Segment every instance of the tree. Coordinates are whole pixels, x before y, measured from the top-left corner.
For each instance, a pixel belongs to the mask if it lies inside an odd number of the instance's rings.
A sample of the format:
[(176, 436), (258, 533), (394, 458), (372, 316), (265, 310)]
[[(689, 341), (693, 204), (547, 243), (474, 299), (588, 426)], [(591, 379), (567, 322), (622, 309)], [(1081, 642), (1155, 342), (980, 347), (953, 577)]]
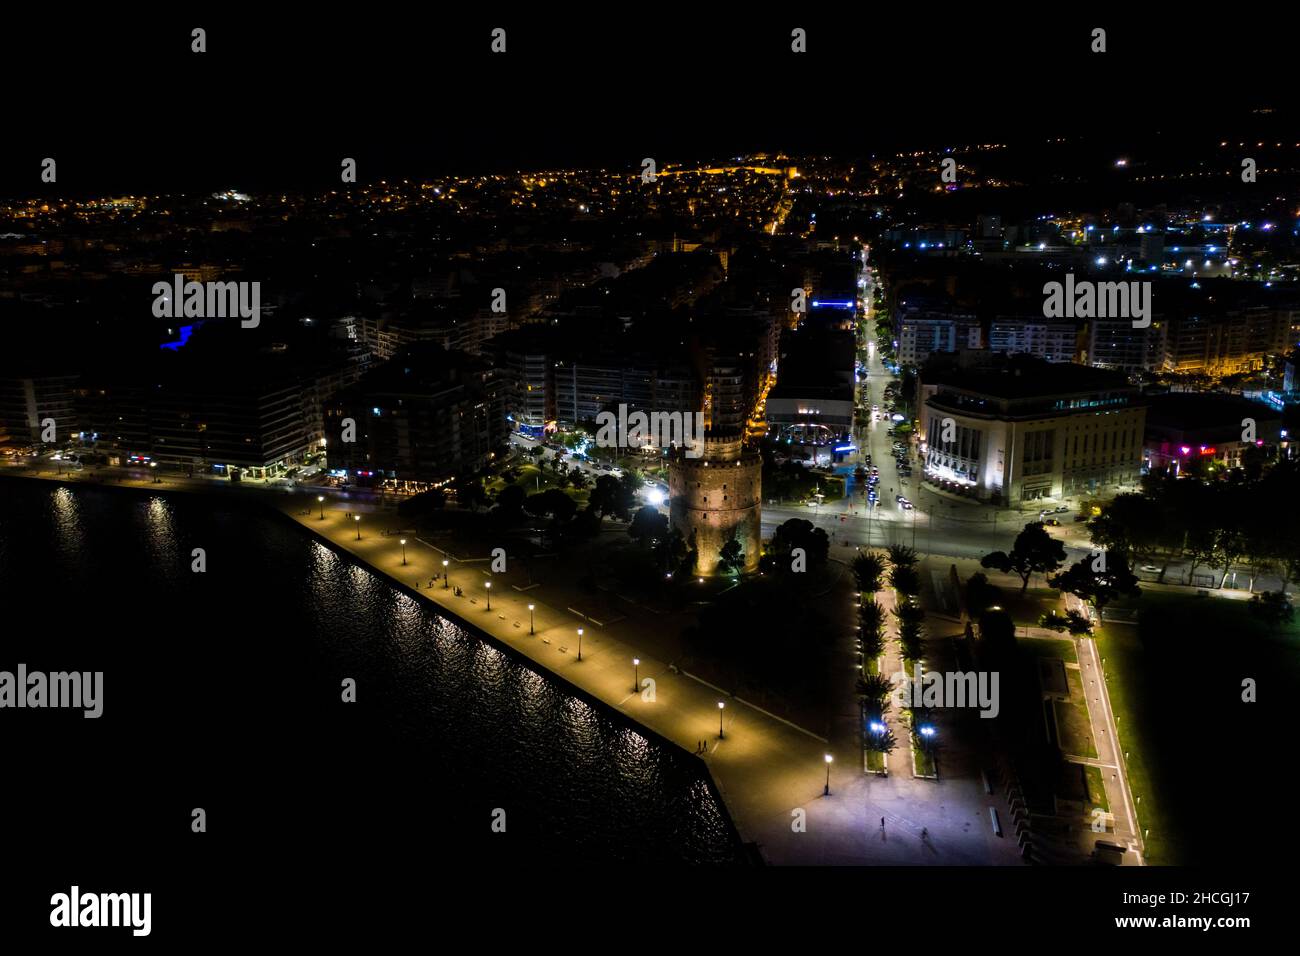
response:
[(518, 485), (508, 485), (497, 494), (494, 512), (506, 521), (518, 521), (522, 516), (523, 506), (528, 494), (523, 487)]
[(1087, 617), (1074, 610), (1069, 610), (1062, 616), (1053, 611), (1046, 613), (1040, 618), (1039, 623), (1042, 627), (1059, 632), (1069, 631), (1072, 635), (1089, 634), (1092, 630), (1092, 623)]
[(1017, 652), (1014, 623), (1009, 613), (1002, 609), (990, 609), (985, 610), (980, 616), (978, 631), (982, 652), (993, 665), (1008, 667), (1015, 659)]
[(1260, 619), (1270, 626), (1276, 627), (1283, 623), (1290, 623), (1294, 617), (1294, 609), (1283, 592), (1263, 592), (1252, 597), (1249, 606), (1251, 614)]
[(557, 528), (563, 525), (573, 518), (577, 510), (577, 505), (570, 496), (561, 490), (552, 488), (545, 491), (528, 496), (524, 503), (524, 510), (533, 516), (552, 515)]
[(1223, 563), (1223, 574), (1219, 584), (1220, 589), (1224, 587), (1231, 570), (1231, 566), (1249, 550), (1249, 543), (1239, 527), (1224, 527), (1217, 529), (1215, 537), (1215, 549), (1219, 558)]
[(588, 506), (596, 511), (603, 518), (611, 514), (618, 515), (621, 502), (621, 491), (618, 480), (611, 475), (604, 474), (597, 477), (592, 491), (588, 499)]
[(1102, 549), (1129, 553), (1141, 558), (1148, 556), (1159, 546), (1164, 532), (1164, 512), (1146, 495), (1130, 493), (1119, 495), (1103, 506), (1101, 515), (1091, 519), (1087, 526), (1093, 543)]
[(859, 591), (866, 594), (873, 593), (880, 590), (884, 571), (884, 563), (876, 552), (862, 552), (853, 560), (852, 567)]
[(1022, 578), (1021, 595), (1025, 593), (1030, 579), (1034, 573), (1048, 574), (1059, 568), (1066, 558), (1064, 544), (1051, 536), (1042, 522), (1027, 523), (1017, 537), (1010, 553), (1000, 551), (987, 554), (980, 562), (983, 567), (996, 569), (1005, 573), (1014, 573)]
[(644, 482), (636, 472), (628, 470), (618, 480), (618, 491), (616, 499), (616, 513), (619, 518), (626, 520), (633, 514), (638, 505), (638, 493)]
[(671, 528), (657, 539), (653, 547), (652, 552), (660, 570), (665, 573), (673, 573), (679, 569), (687, 554), (687, 549), (685, 540), (679, 529)]
[(864, 630), (880, 631), (883, 627), (885, 622), (885, 612), (882, 606), (873, 599), (868, 599), (863, 601), (859, 607), (859, 620)]
[(911, 567), (915, 565), (917, 561), (917, 554), (915, 550), (904, 545), (898, 544), (888, 546), (887, 552), (891, 566), (895, 568), (903, 566)]
[(803, 548), (809, 566), (824, 566), (829, 554), (829, 539), (825, 531), (815, 527), (809, 520), (792, 517), (778, 526), (769, 542), (762, 564), (764, 570), (789, 570), (791, 565), (791, 553), (794, 548)]
[(874, 752), (886, 754), (892, 752), (897, 746), (896, 738), (890, 729), (882, 723), (878, 722), (881, 729), (873, 731), (869, 730), (863, 736), (863, 748)]
[(719, 570), (728, 573), (737, 573), (744, 567), (745, 559), (742, 546), (737, 538), (732, 537), (721, 547), (719, 555)]
[(642, 548), (647, 547), (655, 540), (666, 534), (668, 527), (668, 519), (654, 507), (647, 505), (638, 510), (628, 528), (628, 533)]
[(966, 592), (967, 612), (971, 618), (977, 618), (985, 609), (1000, 604), (1002, 600), (1002, 591), (997, 586), (990, 584), (986, 575), (981, 572), (976, 572), (966, 581)]
[(928, 708), (914, 707), (911, 709), (912, 719), (912, 738), (915, 745), (925, 752), (933, 754), (938, 748), (938, 740), (935, 734), (925, 734), (920, 731), (922, 727), (933, 727), (933, 718)]
[(1104, 552), (1085, 557), (1066, 570), (1050, 579), (1049, 583), (1059, 590), (1076, 595), (1082, 600), (1091, 601), (1098, 610), (1100, 616), (1104, 619), (1104, 608), (1116, 598), (1122, 596), (1139, 596), (1138, 578), (1130, 571), (1126, 555), (1122, 552)]
[(884, 651), (885, 613), (883, 607), (873, 600), (865, 600), (859, 607), (860, 638), (864, 657), (869, 659), (879, 657)]
[(893, 691), (893, 682), (889, 677), (879, 674), (871, 674), (860, 678), (857, 682), (857, 691), (862, 700), (867, 711), (870, 715), (879, 718), (887, 711), (890, 697)]
[(920, 577), (915, 567), (908, 565), (895, 565), (890, 572), (890, 585), (901, 594), (910, 598), (920, 593)]
[(477, 512), (477, 508), (487, 502), (488, 496), (479, 477), (471, 475), (463, 475), (456, 478), (454, 485), (457, 501), (462, 506), (468, 506), (472, 512)]
[(684, 575), (690, 575), (699, 564), (699, 551), (696, 531), (693, 529), (687, 545), (687, 551), (685, 556), (679, 569), (679, 574)]
[(914, 602), (908, 601), (900, 605), (894, 613), (898, 620), (900, 649), (905, 660), (909, 662), (919, 661), (922, 656), (922, 628), (924, 621), (924, 610)]

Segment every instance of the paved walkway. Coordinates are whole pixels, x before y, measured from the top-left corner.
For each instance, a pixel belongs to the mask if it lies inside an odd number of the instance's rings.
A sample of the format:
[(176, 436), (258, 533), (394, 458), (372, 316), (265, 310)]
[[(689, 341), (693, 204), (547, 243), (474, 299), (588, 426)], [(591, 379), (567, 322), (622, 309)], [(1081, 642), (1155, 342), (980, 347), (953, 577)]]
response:
[[(684, 675), (626, 641), (633, 622), (618, 622), (607, 628), (586, 621), (567, 609), (547, 604), (541, 587), (524, 592), (498, 587), (486, 588), (491, 576), (487, 561), (460, 563), (408, 534), (404, 566), (399, 534), (379, 533), (400, 520), (392, 513), (363, 514), (359, 523), (327, 505), (322, 520), (318, 508), (305, 515), (303, 497), (281, 506), (298, 523), (517, 651), (549, 671), (692, 753), (703, 740), (703, 758), (743, 839), (756, 842), (769, 862), (779, 864), (978, 864), (1018, 862), (1010, 848), (990, 843), (977, 815), (961, 812), (956, 794), (941, 792), (933, 781), (913, 781), (909, 770), (885, 780), (864, 774), (855, 713), (834, 726), (830, 744)], [(654, 681), (654, 700), (634, 692), (634, 657), (640, 660), (637, 677)], [(827, 752), (832, 754), (830, 797), (824, 796)], [(444, 559), (448, 560), (449, 589), (442, 579)], [(581, 661), (577, 660), (579, 627), (583, 628)], [(921, 828), (928, 828), (929, 840), (920, 840)], [(801, 830), (792, 825), (799, 817), (806, 822)], [(719, 737), (719, 700), (724, 734)], [(530, 602), (534, 634), (530, 635)]]
[[(547, 601), (544, 587), (521, 592), (505, 586), (493, 587), (488, 610), (489, 563), (449, 559), (449, 588), (428, 581), (443, 574), (444, 553), (408, 534), (404, 565), (400, 535), (379, 533), (401, 523), (395, 512), (352, 501), (326, 501), (322, 519), (314, 490), (239, 486), (171, 476), (156, 485), (144, 474), (127, 477), (118, 472), (112, 486), (145, 491), (214, 493), (226, 489), (278, 509), (305, 528), (452, 614), (692, 754), (705, 741), (703, 759), (743, 840), (757, 843), (767, 861), (776, 864), (920, 865), (925, 864), (978, 865), (1019, 863), (1014, 842), (992, 837), (979, 807), (984, 795), (968, 772), (939, 781), (913, 780), (909, 770), (882, 778), (864, 773), (856, 699), (845, 684), (845, 705), (836, 709), (828, 743), (670, 668), (636, 646), (636, 630), (656, 624), (628, 619), (603, 628)], [(850, 624), (844, 636), (841, 665), (855, 681), (858, 667)], [(641, 659), (637, 677), (654, 681), (654, 700), (634, 692), (634, 657)], [(856, 620), (851, 586), (826, 598), (846, 601), (844, 621)], [(50, 472), (39, 477), (71, 484), (100, 484), (86, 473), (60, 477)], [(827, 753), (831, 753), (830, 796), (824, 795)], [(581, 662), (577, 660), (579, 626), (584, 628)], [(719, 737), (719, 699), (727, 706), (721, 711), (725, 737)], [(529, 603), (533, 604), (534, 634), (529, 634)], [(15, 468), (7, 472), (37, 477), (33, 472)], [(362, 514), (360, 523), (346, 516), (347, 510)]]

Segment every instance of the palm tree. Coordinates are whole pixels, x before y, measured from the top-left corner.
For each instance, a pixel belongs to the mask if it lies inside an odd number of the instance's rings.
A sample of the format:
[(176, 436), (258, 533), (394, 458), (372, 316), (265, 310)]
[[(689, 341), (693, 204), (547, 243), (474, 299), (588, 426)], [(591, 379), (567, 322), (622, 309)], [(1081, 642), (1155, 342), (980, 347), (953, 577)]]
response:
[(885, 569), (884, 564), (879, 555), (874, 552), (865, 552), (858, 555), (853, 561), (852, 568), (859, 590), (865, 593), (871, 593), (880, 590), (881, 582)]
[(911, 567), (915, 565), (918, 559), (916, 550), (901, 544), (889, 545), (887, 552), (891, 566), (896, 569), (900, 567)]
[(868, 731), (864, 733), (864, 748), (877, 753), (891, 753), (897, 746), (897, 741), (892, 732), (887, 726), (881, 723), (881, 730), (875, 731)]
[(857, 692), (867, 705), (870, 712), (877, 716), (881, 716), (888, 708), (889, 698), (893, 691), (893, 681), (885, 675), (875, 674), (860, 678), (857, 682)]
[(883, 607), (873, 600), (866, 600), (859, 606), (859, 620), (863, 631), (879, 631), (885, 625), (885, 612)]
[(919, 594), (921, 585), (919, 574), (914, 566), (904, 564), (894, 566), (890, 573), (890, 584), (898, 592), (909, 598)]

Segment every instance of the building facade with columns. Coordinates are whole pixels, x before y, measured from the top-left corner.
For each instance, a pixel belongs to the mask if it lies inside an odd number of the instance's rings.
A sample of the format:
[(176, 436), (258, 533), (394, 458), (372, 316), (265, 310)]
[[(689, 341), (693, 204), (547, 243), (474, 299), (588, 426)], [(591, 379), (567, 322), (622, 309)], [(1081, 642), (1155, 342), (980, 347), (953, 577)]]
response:
[(1122, 374), (1070, 364), (1051, 364), (1025, 356), (1016, 356), (991, 367), (943, 370), (934, 381), (924, 382), (925, 406), (922, 452), (926, 482), (999, 505), (1088, 494), (1138, 483), (1142, 464), (1145, 409), (1140, 393)]

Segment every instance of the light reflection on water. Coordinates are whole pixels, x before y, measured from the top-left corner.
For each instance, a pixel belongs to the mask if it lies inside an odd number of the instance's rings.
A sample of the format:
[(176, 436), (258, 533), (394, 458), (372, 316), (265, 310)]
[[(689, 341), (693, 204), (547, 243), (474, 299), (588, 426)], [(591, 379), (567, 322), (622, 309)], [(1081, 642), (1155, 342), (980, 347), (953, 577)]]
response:
[[(245, 711), (221, 712), (213, 727), (231, 761), (228, 777), (259, 772), (262, 787), (290, 792), (304, 773), (338, 774), (330, 735), (346, 743), (355, 737), (370, 763), (330, 820), (354, 813), (386, 814), (388, 792), (398, 786), (454, 806), (511, 807), (512, 832), (530, 859), (669, 862), (730, 862), (737, 858), (734, 832), (694, 758), (650, 740), (615, 715), (570, 694), (563, 685), (434, 613), (429, 607), (284, 522), (260, 512), (226, 509), (220, 501), (6, 482), (0, 502), (0, 579), (31, 591), (56, 581), (138, 613), (188, 640), (168, 646), (170, 655), (195, 647), (201, 663), (159, 662), (158, 686), (168, 686), (174, 668), (199, 681), (211, 653), (228, 653), (233, 666), (252, 669), (258, 678), (242, 694), (265, 721), (241, 730), (235, 721)], [(337, 690), (344, 676), (357, 680), (357, 710), (344, 710)], [(149, 718), (136, 733), (157, 733), (159, 703), (140, 701)], [(188, 693), (217, 695), (225, 691), (220, 672)], [(189, 567), (194, 546), (206, 549), (209, 571), (194, 575)], [(147, 641), (148, 627), (115, 639)]]

